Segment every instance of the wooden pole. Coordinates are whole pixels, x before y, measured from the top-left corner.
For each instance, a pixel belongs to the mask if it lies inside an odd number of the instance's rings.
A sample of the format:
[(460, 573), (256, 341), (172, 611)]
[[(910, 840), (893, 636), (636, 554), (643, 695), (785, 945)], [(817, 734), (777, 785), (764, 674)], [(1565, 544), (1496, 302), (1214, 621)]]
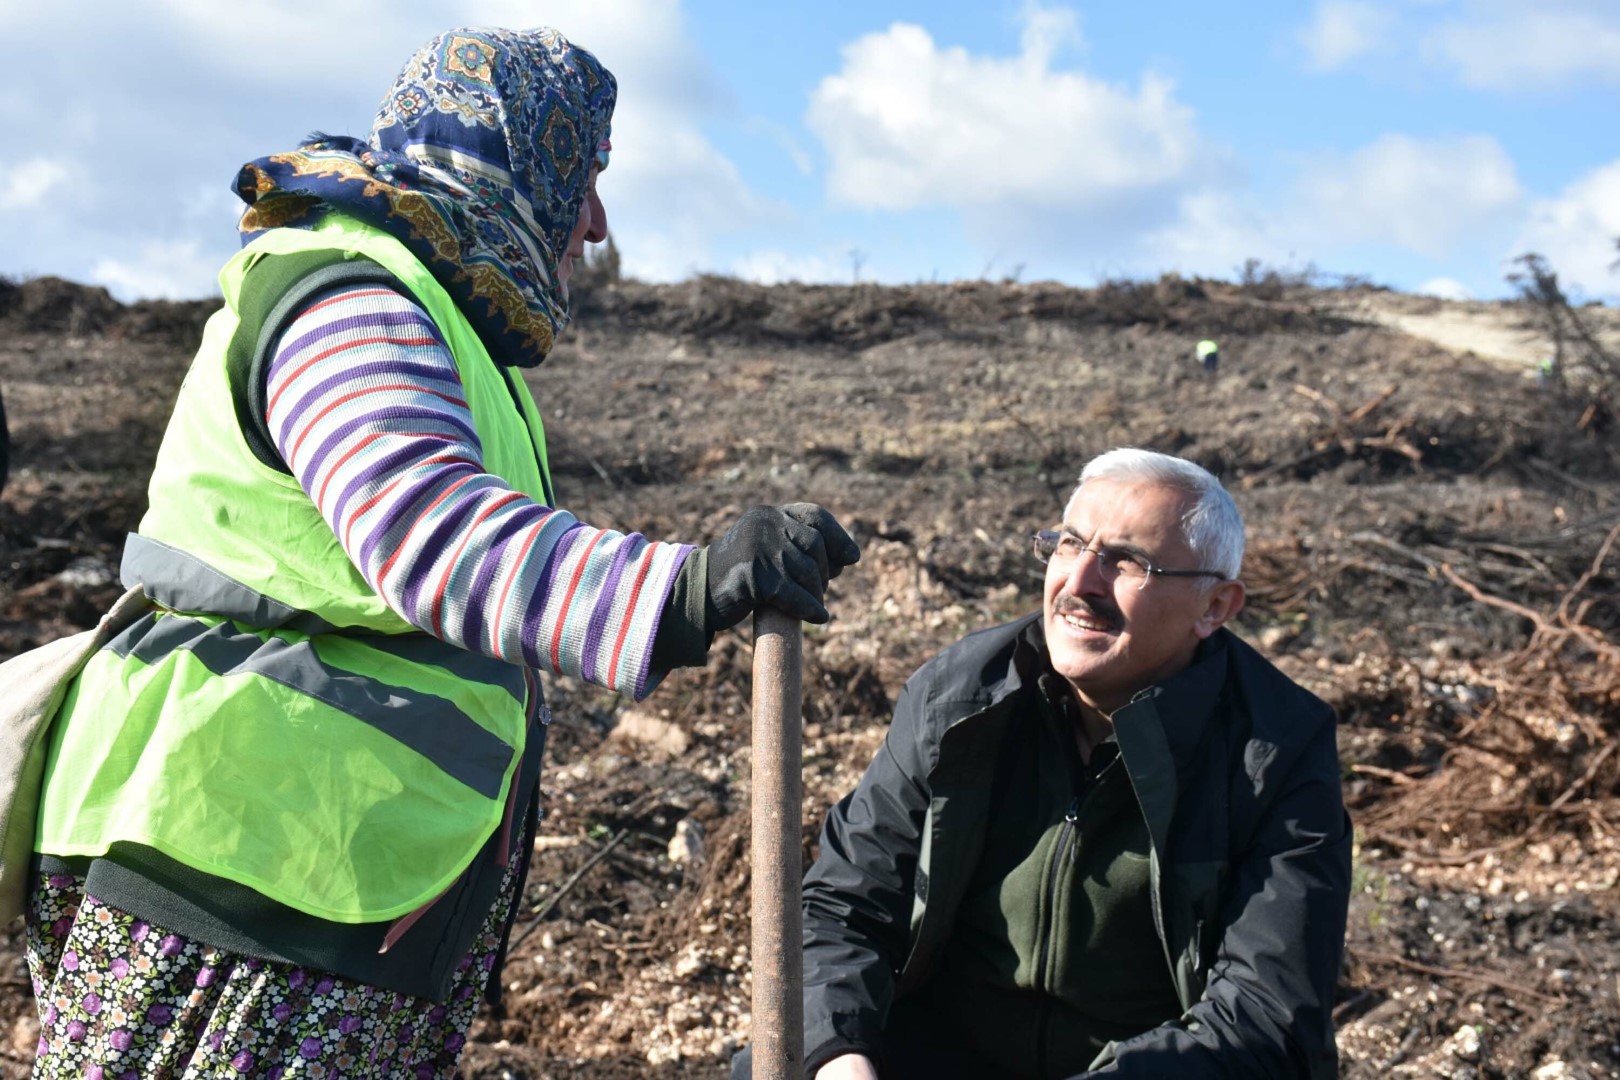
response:
[(752, 1063), (754, 1080), (799, 1080), (803, 1075), (803, 986), (801, 818), (802, 792), (802, 629), (799, 621), (774, 609), (762, 608), (754, 616), (751, 846)]

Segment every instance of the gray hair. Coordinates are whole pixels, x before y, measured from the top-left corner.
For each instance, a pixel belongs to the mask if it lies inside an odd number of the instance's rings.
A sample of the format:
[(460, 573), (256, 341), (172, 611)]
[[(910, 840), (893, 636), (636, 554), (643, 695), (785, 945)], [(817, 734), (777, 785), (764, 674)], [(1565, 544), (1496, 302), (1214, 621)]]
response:
[[(1240, 573), (1245, 541), (1245, 524), (1235, 503), (1216, 477), (1202, 467), (1184, 458), (1132, 447), (1110, 450), (1090, 460), (1084, 467), (1065, 513), (1065, 517), (1087, 481), (1100, 480), (1147, 484), (1179, 490), (1193, 499), (1181, 518), (1184, 539), (1203, 567), (1220, 573), (1228, 579), (1236, 579)], [(1211, 578), (1205, 581), (1210, 588), (1215, 584)]]

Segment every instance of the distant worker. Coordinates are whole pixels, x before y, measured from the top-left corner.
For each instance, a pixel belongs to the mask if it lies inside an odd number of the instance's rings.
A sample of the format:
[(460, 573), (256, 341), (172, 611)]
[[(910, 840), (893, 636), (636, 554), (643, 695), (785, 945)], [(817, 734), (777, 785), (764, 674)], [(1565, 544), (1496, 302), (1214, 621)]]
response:
[(1556, 384), (1558, 376), (1558, 371), (1555, 358), (1546, 358), (1538, 366), (1536, 379), (1538, 387), (1549, 388)]
[(3, 491), (8, 474), (9, 464), (9, 436), (4, 409), (3, 396), (0, 396), (0, 491)]
[(1210, 339), (1205, 339), (1198, 342), (1195, 349), (1196, 357), (1200, 361), (1205, 372), (1213, 374), (1217, 371), (1219, 362), (1219, 348), (1216, 342)]

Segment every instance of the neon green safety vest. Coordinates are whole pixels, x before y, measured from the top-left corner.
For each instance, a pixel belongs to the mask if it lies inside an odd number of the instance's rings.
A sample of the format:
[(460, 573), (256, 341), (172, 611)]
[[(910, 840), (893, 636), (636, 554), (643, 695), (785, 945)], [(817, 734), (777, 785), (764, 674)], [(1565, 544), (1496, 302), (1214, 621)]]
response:
[(97, 653), (70, 690), (52, 731), (36, 849), (57, 856), (102, 855), (117, 841), (147, 845), (196, 870), (235, 881), (306, 914), (346, 924), (394, 919), (423, 905), (453, 884), (500, 822), (539, 688), (524, 668), (453, 647), (406, 624), (364, 581), (297, 480), (257, 459), (241, 429), (227, 361), (252, 273), (270, 274), (276, 258), (369, 258), (409, 288), (429, 313), (453, 353), (489, 471), (539, 501), (545, 498), (544, 432), (524, 383), (492, 361), (473, 329), (424, 266), (392, 236), (336, 216), (316, 230), (271, 230), (238, 253), (220, 274), (226, 306), (211, 318), (177, 401), (150, 483), (150, 508), (125, 551), (123, 577), (142, 584), (161, 607)]

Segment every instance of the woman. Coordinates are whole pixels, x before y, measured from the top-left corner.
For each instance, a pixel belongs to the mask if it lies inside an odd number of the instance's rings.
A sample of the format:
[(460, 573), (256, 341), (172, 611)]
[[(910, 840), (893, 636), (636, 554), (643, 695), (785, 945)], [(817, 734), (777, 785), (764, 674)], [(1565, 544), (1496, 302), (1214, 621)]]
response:
[(96, 655), (72, 687), (53, 728), (37, 842), (40, 863), (28, 920), (29, 962), (42, 1015), (36, 1076), (452, 1076), (481, 991), (499, 987), (498, 968), (537, 823), (538, 769), (548, 721), (536, 669), (568, 673), (642, 698), (672, 666), (701, 663), (713, 636), (764, 603), (821, 622), (824, 584), (859, 552), (828, 512), (806, 504), (752, 510), (705, 550), (592, 528), (554, 507), (539, 414), (515, 368), (540, 364), (568, 318), (568, 278), (585, 245), (607, 236), (596, 178), (607, 165), (615, 82), (595, 58), (555, 33), (474, 29), (444, 33), (417, 52), (383, 101), (368, 141), (323, 137), (241, 169), (244, 247), (220, 275), (227, 305), (210, 323), (176, 405), (150, 484), (150, 509), (124, 552), (125, 582), (142, 584), (156, 608)]

